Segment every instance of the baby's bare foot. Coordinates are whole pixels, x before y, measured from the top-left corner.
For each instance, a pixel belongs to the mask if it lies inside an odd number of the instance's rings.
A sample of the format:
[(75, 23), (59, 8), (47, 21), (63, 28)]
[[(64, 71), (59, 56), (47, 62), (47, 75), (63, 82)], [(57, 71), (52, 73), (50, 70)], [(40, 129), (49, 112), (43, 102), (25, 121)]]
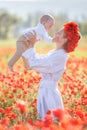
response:
[(13, 67), (14, 66), (9, 65), (9, 62), (8, 64), (9, 70), (13, 72), (14, 72)]

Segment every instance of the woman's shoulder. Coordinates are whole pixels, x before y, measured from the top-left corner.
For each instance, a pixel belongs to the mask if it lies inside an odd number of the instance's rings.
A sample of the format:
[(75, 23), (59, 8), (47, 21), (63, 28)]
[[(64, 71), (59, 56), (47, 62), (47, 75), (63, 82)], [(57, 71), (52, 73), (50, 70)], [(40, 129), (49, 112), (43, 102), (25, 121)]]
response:
[(49, 51), (47, 55), (52, 56), (50, 57), (55, 58), (53, 57), (63, 59), (68, 59), (69, 55), (68, 54), (64, 49), (58, 49), (60, 50), (51, 49), (53, 50)]
[(60, 50), (56, 50), (55, 49), (54, 54), (62, 59), (63, 58), (64, 59), (68, 59), (69, 57), (68, 53), (63, 49), (58, 49)]
[(60, 55), (67, 55), (66, 51), (63, 49), (59, 49), (57, 50), (53, 50), (53, 53)]

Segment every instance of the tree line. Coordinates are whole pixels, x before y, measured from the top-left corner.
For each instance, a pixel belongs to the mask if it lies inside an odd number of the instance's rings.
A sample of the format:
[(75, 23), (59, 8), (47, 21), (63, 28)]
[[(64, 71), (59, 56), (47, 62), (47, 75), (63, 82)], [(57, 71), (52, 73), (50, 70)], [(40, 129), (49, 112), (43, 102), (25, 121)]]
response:
[[(40, 17), (44, 14), (40, 12), (36, 12), (36, 13), (32, 15), (33, 14), (29, 13), (26, 20), (23, 19), (23, 18), (16, 16), (18, 15), (11, 14), (5, 10), (1, 9), (0, 12), (0, 39), (6, 39), (10, 37), (18, 37), (22, 31), (30, 27), (36, 26), (38, 24)], [(69, 21), (69, 19), (67, 15), (65, 14), (59, 13), (61, 14), (56, 15), (58, 14), (54, 15), (53, 13), (53, 15), (55, 19), (55, 26), (51, 29), (50, 34), (50, 35), (54, 36), (53, 35), (56, 31), (62, 27), (65, 22)], [(87, 19), (83, 18), (84, 19), (80, 22), (78, 21), (74, 21), (77, 22), (79, 24), (80, 30), (82, 35), (87, 35)]]

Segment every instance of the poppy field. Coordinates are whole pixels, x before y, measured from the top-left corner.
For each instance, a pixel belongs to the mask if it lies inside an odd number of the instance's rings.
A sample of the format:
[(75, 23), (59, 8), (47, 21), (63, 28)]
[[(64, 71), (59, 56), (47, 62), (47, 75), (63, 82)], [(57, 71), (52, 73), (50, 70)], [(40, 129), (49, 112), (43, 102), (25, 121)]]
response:
[[(28, 71), (24, 69), (21, 58), (14, 66), (15, 72), (14, 73), (10, 72), (7, 65), (8, 61), (13, 54), (15, 50), (15, 44), (12, 46), (8, 46), (2, 45), (0, 48), (0, 130), (87, 130), (87, 40), (85, 37), (80, 43), (79, 47), (77, 48), (75, 52), (71, 53), (69, 59), (67, 63), (67, 68), (63, 75), (58, 83), (58, 87), (61, 93), (63, 100), (65, 108), (65, 110), (64, 111), (60, 109), (53, 110), (53, 113), (56, 119), (57, 120), (53, 121), (52, 118), (50, 110), (48, 111), (44, 120), (39, 120), (38, 118), (36, 106), (37, 100), (37, 96), (39, 85), (39, 83), (41, 79), (41, 75), (39, 72), (32, 70)], [(55, 46), (48, 45), (44, 45), (42, 46), (38, 44), (37, 46), (36, 44), (36, 48), (39, 53), (44, 53), (44, 54), (54, 47)], [(1, 45), (2, 41), (0, 41)], [(3, 42), (4, 43), (7, 41)]]

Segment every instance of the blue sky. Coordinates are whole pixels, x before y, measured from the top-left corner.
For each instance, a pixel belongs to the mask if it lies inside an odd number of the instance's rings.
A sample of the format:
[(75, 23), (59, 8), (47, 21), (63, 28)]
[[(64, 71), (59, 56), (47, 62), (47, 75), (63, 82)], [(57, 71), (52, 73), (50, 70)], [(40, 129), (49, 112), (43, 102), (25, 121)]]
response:
[(38, 12), (36, 11), (40, 12), (47, 13), (53, 13), (51, 14), (56, 13), (54, 14), (62, 13), (66, 13), (69, 17), (71, 19), (77, 18), (79, 21), (82, 17), (82, 15), (87, 17), (87, 0), (0, 0), (0, 9), (5, 8), (3, 9), (7, 9), (10, 13), (14, 13), (24, 18), (27, 17), (28, 12), (29, 13), (33, 14), (32, 13)]

